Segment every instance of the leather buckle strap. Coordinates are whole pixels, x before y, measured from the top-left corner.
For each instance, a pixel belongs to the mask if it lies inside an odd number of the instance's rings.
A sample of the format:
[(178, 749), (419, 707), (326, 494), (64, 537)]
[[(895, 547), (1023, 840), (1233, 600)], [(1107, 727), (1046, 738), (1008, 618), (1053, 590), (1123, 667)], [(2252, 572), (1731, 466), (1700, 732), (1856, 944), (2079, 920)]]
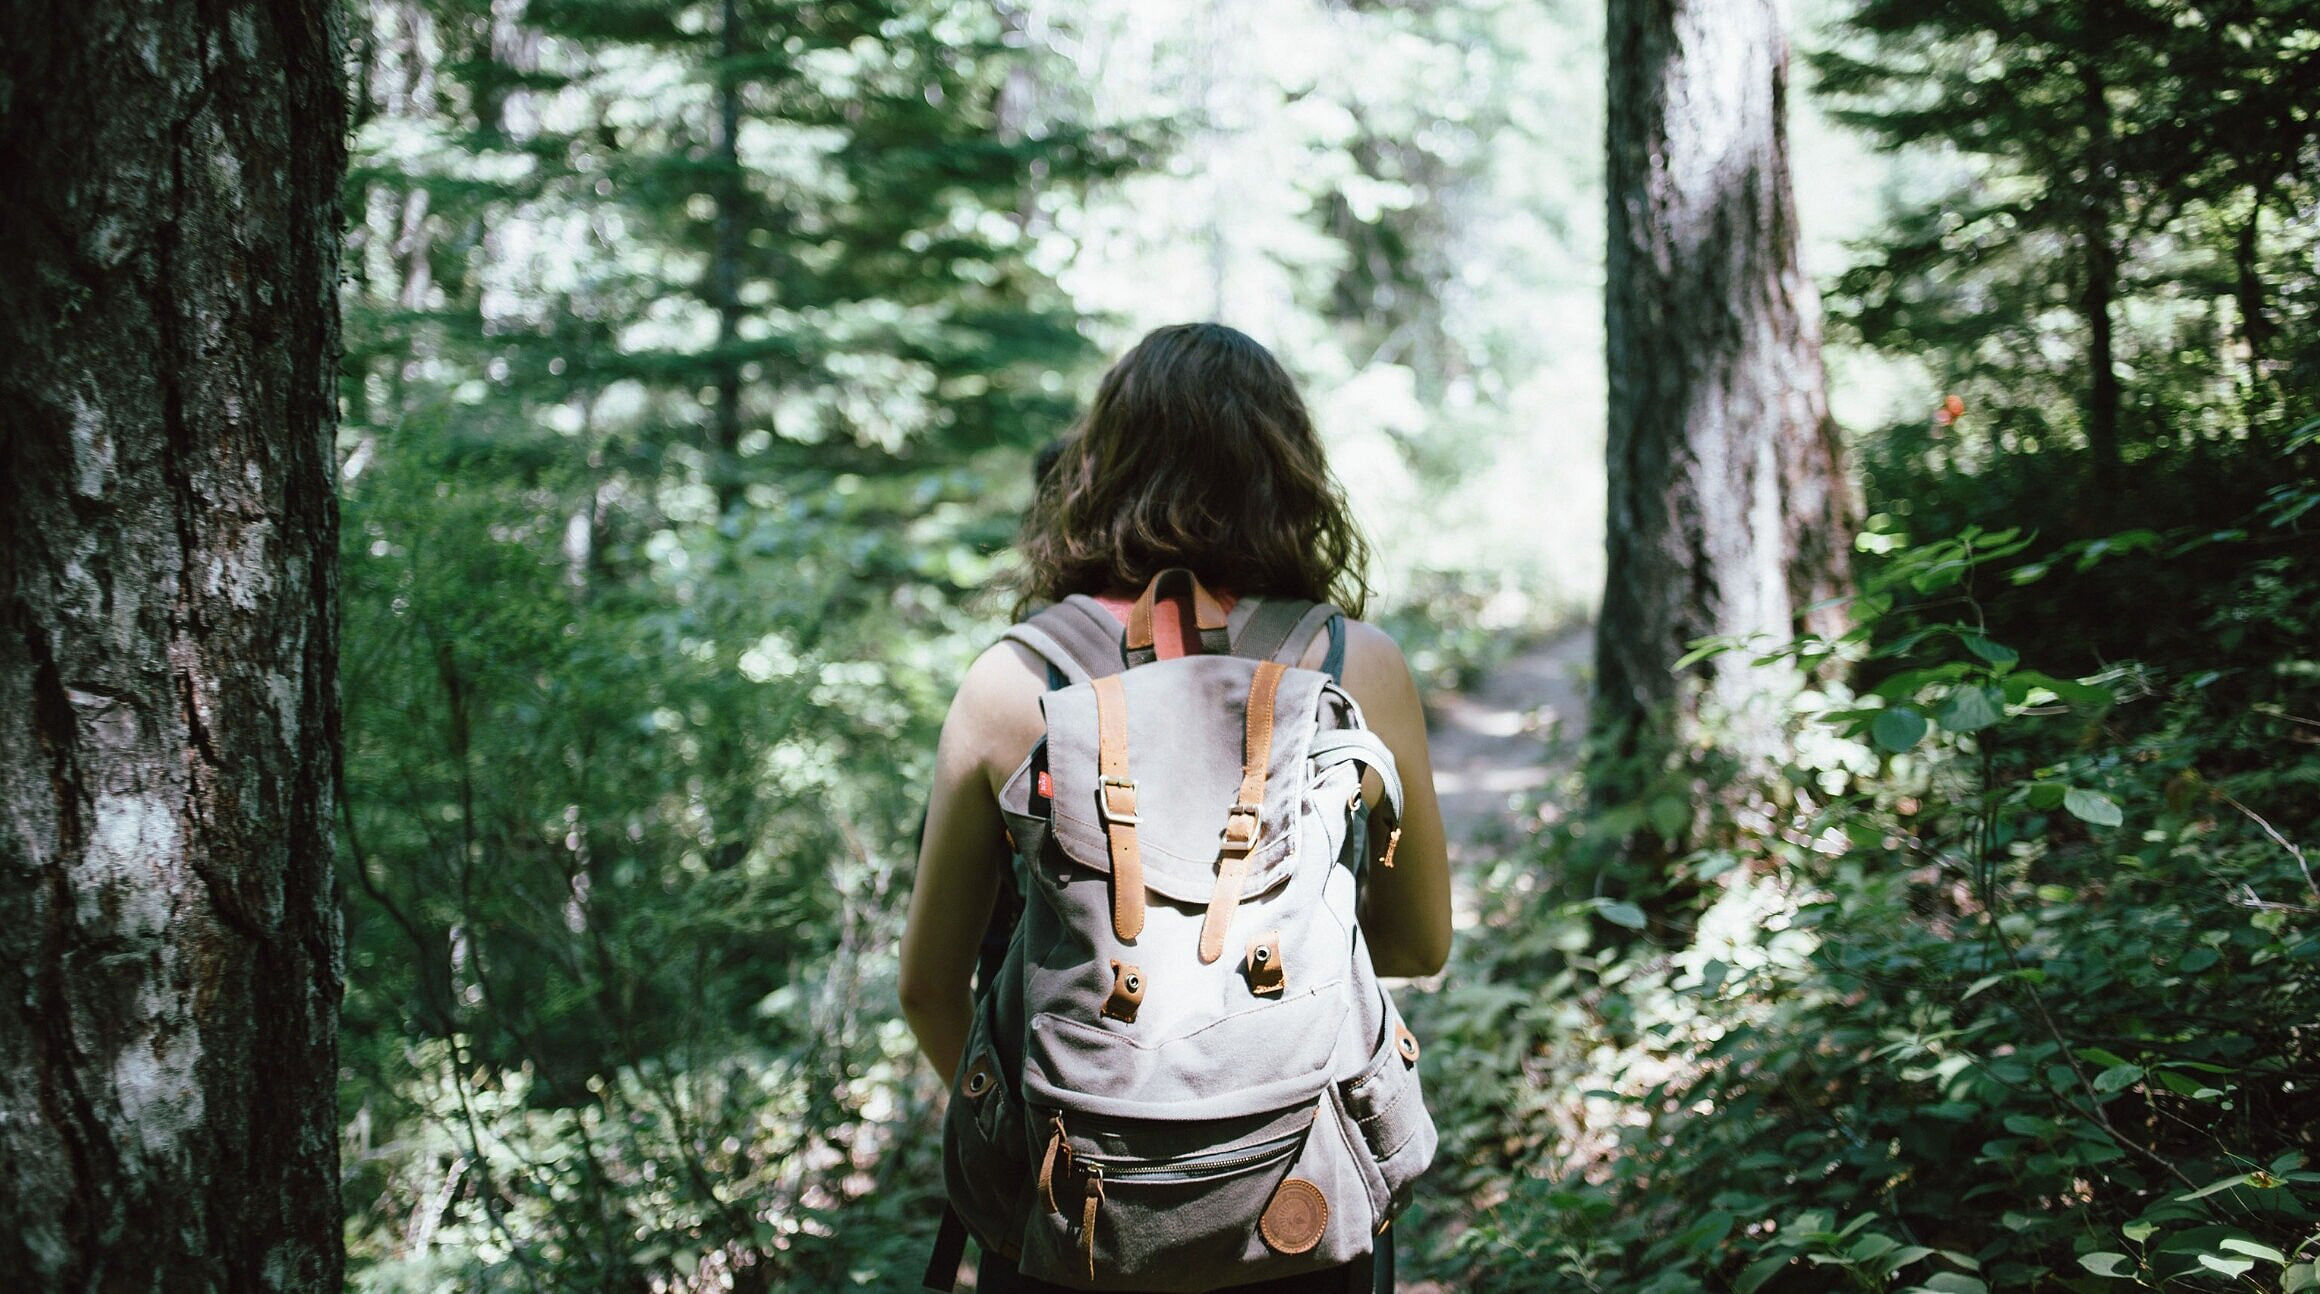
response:
[(1122, 640), (1125, 657), (1131, 666), (1149, 663), (1158, 658), (1154, 620), (1157, 602), (1174, 583), (1189, 585), (1198, 640), (1197, 650), (1205, 654), (1224, 654), (1229, 651), (1228, 615), (1220, 601), (1206, 589), (1189, 569), (1179, 567), (1166, 569), (1153, 577), (1130, 610)]
[(1220, 959), (1229, 927), (1248, 875), (1249, 857), (1261, 836), (1278, 688), (1287, 667), (1280, 662), (1268, 661), (1256, 665), (1247, 702), (1244, 735), (1244, 778), (1234, 806), (1228, 811), (1216, 880), (1204, 918), (1198, 953), (1204, 965)]
[(1221, 851), (1246, 853), (1253, 848), (1262, 829), (1262, 804), (1237, 803), (1228, 810), (1227, 820), (1222, 836)]
[(1123, 683), (1117, 674), (1091, 680), (1098, 718), (1099, 810), (1104, 822), (1111, 863), (1110, 876), (1114, 935), (1123, 943), (1136, 939), (1144, 925), (1145, 901), (1140, 852), (1136, 831), (1139, 820), (1136, 782), (1129, 776), (1127, 719)]
[(1140, 819), (1137, 810), (1138, 785), (1133, 779), (1106, 775), (1100, 778), (1100, 813), (1106, 823), (1132, 827), (1139, 825)]

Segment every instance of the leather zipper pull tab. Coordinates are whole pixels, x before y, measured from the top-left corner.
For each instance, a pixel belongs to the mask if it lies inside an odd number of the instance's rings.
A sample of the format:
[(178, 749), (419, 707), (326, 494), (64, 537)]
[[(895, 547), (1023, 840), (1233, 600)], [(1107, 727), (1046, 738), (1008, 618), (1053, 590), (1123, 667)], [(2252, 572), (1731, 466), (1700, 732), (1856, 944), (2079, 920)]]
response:
[(1090, 1163), (1087, 1186), (1083, 1204), (1082, 1239), (1086, 1257), (1088, 1279), (1092, 1282), (1096, 1279), (1096, 1241), (1095, 1230), (1099, 1207), (1103, 1197), (1103, 1179), (1100, 1165)]
[(1052, 1132), (1043, 1154), (1037, 1184), (1043, 1200), (1049, 1212), (1060, 1214), (1062, 1210), (1056, 1198), (1053, 1185), (1059, 1157), (1061, 1170), (1067, 1175), (1070, 1171), (1072, 1156), (1059, 1113), (1052, 1117)]

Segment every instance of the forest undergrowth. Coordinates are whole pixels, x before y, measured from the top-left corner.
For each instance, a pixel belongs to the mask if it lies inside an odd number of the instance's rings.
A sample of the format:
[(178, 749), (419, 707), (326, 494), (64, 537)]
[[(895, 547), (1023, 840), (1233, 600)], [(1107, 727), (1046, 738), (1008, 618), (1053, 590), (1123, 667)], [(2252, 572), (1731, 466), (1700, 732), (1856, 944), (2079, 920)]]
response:
[[(2320, 893), (2310, 848), (2320, 829), (2320, 552), (2314, 426), (2275, 449), (2156, 455), (2109, 501), (2051, 461), (2015, 490), (2048, 490), (2045, 533), (1973, 524), (1922, 535), (1888, 512), (1862, 536), (1863, 589), (1842, 639), (1704, 646), (1796, 660), (1811, 681), (1794, 703), (1794, 760), (1757, 784), (1722, 787), (1707, 831), (1691, 827), (1698, 768), (1679, 760), (1642, 800), (1557, 818), (1484, 880), (1485, 924), (1412, 1014), (1442, 1061), (1428, 1076), (1445, 1143), (1432, 1193), (1404, 1233), (1432, 1241), (1412, 1264), (1472, 1291), (1924, 1291), (2312, 1289), (2320, 1250)], [(1912, 482), (1917, 521), (1935, 527), (2016, 501), (1992, 481)], [(1652, 886), (1619, 869), (1650, 849), (1675, 854)], [(2233, 483), (2245, 507), (2237, 525), (2207, 524)]]

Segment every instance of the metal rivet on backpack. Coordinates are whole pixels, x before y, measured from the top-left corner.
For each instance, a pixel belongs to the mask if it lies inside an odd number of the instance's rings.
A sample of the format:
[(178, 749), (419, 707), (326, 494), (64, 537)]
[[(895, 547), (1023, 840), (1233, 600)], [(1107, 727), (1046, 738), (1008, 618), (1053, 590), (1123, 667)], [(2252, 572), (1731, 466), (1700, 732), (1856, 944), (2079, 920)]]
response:
[(1246, 956), (1245, 971), (1251, 992), (1256, 995), (1278, 997), (1285, 992), (1285, 968), (1281, 950), (1279, 929), (1264, 931), (1250, 942)]
[(1414, 1065), (1419, 1058), (1420, 1048), (1418, 1041), (1406, 1027), (1397, 1023), (1397, 1051), (1406, 1063)]
[(1145, 986), (1139, 967), (1112, 959), (1110, 963), (1114, 974), (1112, 986), (1098, 1013), (1103, 1017), (1129, 1023), (1134, 1022)]
[(970, 1098), (979, 1097), (988, 1091), (992, 1085), (992, 1079), (988, 1072), (979, 1069), (967, 1075), (963, 1088), (964, 1094)]

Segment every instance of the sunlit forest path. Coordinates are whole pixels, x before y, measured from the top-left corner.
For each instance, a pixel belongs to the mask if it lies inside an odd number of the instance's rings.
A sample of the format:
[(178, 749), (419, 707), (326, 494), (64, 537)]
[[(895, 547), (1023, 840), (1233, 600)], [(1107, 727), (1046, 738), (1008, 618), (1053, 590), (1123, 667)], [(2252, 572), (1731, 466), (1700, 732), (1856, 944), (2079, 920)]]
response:
[(1588, 671), (1593, 649), (1593, 627), (1581, 625), (1539, 638), (1488, 670), (1470, 687), (1429, 697), (1429, 735), (1435, 778), (1452, 852), (1457, 925), (1463, 930), (1473, 923), (1476, 871), (1522, 831), (1518, 797), (1546, 786), (1569, 767), (1585, 729)]

